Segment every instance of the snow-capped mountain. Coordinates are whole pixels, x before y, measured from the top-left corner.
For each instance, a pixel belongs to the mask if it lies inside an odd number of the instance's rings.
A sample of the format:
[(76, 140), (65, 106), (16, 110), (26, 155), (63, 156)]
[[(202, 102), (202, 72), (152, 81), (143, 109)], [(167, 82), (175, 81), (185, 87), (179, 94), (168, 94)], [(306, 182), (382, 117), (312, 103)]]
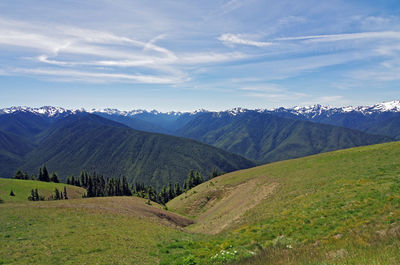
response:
[[(263, 113), (278, 114), (286, 113), (298, 116), (303, 116), (309, 119), (315, 118), (322, 115), (327, 116), (340, 113), (359, 113), (365, 115), (370, 115), (375, 113), (390, 112), (400, 112), (400, 100), (393, 100), (395, 101), (384, 102), (369, 106), (357, 106), (335, 107), (325, 106), (317, 104), (308, 106), (288, 108), (283, 107), (271, 109), (260, 109), (252, 110), (240, 107), (217, 112), (215, 112), (220, 114), (225, 113), (233, 116), (250, 111), (255, 111)], [(16, 112), (29, 112), (43, 116), (54, 117), (63, 116), (82, 112), (93, 113), (131, 117), (142, 114), (174, 116), (181, 116), (185, 114), (194, 115), (210, 111), (204, 109), (196, 110), (192, 112), (180, 112), (178, 111), (162, 112), (155, 110), (147, 111), (149, 110), (137, 109), (126, 111), (111, 108), (97, 109), (68, 109), (60, 107), (46, 106), (36, 108), (23, 106), (13, 107), (0, 109), (0, 114), (8, 114)]]
[(37, 108), (23, 106), (19, 106), (17, 107), (13, 107), (0, 109), (0, 115), (3, 114), (9, 114), (17, 112), (24, 112), (36, 114), (41, 116), (50, 117), (57, 118), (55, 117), (65, 116), (79, 112), (79, 110), (71, 110), (60, 107), (46, 106), (41, 107)]
[(302, 107), (284, 108), (283, 107), (270, 110), (258, 110), (262, 112), (277, 113), (289, 113), (298, 116), (303, 116), (308, 119), (316, 118), (319, 116), (325, 116), (329, 117), (335, 114), (354, 113), (357, 113), (365, 115), (370, 115), (385, 112), (400, 112), (400, 100), (396, 100), (394, 101), (386, 102), (373, 105), (369, 106), (355, 106), (337, 107), (323, 106), (318, 104), (309, 106)]

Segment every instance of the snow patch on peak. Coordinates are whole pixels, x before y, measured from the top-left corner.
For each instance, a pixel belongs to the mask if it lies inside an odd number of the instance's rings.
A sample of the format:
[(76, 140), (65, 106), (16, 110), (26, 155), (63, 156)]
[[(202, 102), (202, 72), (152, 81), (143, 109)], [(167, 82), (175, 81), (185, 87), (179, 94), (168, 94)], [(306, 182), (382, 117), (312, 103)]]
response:
[(395, 100), (393, 101), (385, 102), (374, 105), (371, 109), (378, 111), (387, 111), (396, 112), (400, 112), (400, 100)]
[(68, 110), (61, 107), (45, 106), (40, 107), (36, 108), (24, 106), (16, 106), (18, 107), (13, 107), (0, 109), (0, 114), (9, 114), (19, 112), (27, 112), (49, 117), (56, 117), (65, 114), (69, 114), (74, 113), (77, 111)]
[(240, 107), (236, 107), (226, 111), (229, 114), (235, 116), (239, 114), (247, 111), (248, 110)]

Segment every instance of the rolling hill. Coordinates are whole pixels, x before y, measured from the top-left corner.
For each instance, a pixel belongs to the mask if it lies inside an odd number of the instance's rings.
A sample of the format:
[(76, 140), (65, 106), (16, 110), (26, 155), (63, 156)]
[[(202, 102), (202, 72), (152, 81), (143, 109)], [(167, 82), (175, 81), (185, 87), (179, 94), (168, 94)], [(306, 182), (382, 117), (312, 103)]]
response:
[(182, 264), (372, 264), (398, 264), (400, 260), (400, 181), (400, 141), (384, 144), (354, 148), (283, 161), (229, 173), (212, 179), (180, 195), (167, 204), (169, 211), (162, 210), (158, 204), (146, 205), (146, 200), (132, 197), (117, 197), (82, 199), (64, 201), (0, 203), (0, 235), (0, 244), (6, 247), (0, 248), (0, 259), (1, 263), (26, 264), (84, 263)]
[(242, 168), (254, 167), (254, 163), (240, 156), (193, 140), (159, 134), (137, 131), (119, 123), (91, 114), (80, 114), (67, 117), (56, 122), (47, 130), (40, 134), (40, 140), (37, 147), (27, 155), (25, 162), (20, 168), (34, 173), (40, 165), (45, 164), (51, 171), (55, 171), (62, 177), (73, 175), (77, 176), (83, 168), (108, 176), (126, 176), (130, 182), (142, 182), (159, 187), (170, 182), (183, 182), (190, 169), (195, 169), (200, 171), (205, 175), (209, 174), (215, 166), (219, 172), (228, 172)]
[(234, 115), (226, 112), (214, 113), (204, 113), (199, 115), (181, 129), (177, 131), (177, 135), (195, 139), (205, 143), (210, 144), (228, 151), (242, 155), (247, 158), (263, 162), (263, 163), (295, 158), (340, 149), (386, 142), (392, 139), (388, 137), (367, 134), (362, 132), (341, 127), (327, 125), (298, 120), (279, 117), (275, 115), (253, 111), (245, 111), (243, 112), (238, 112)]
[[(39, 195), (43, 196), (47, 199), (50, 195), (54, 195), (55, 188), (62, 192), (65, 186), (66, 188), (69, 199), (74, 199), (81, 198), (86, 192), (86, 190), (82, 188), (62, 183), (44, 182), (40, 181), (28, 180), (10, 179), (0, 178), (0, 197), (5, 203), (12, 202), (26, 202), (29, 195), (31, 195), (31, 189), (38, 189)], [(14, 192), (15, 196), (9, 196), (11, 190)]]
[(188, 227), (188, 231), (212, 234), (208, 239), (204, 239), (193, 246), (192, 253), (199, 261), (207, 249), (218, 264), (226, 254), (225, 262), (233, 262), (241, 252), (244, 257), (248, 253), (261, 253), (259, 259), (251, 258), (247, 264), (371, 264), (397, 264), (400, 260), (400, 255), (396, 250), (400, 245), (400, 163), (400, 142), (396, 142), (331, 152), (297, 159), (278, 162), (249, 169), (233, 172), (216, 178), (202, 184), (174, 199), (167, 204), (169, 209), (195, 219), (196, 223)]

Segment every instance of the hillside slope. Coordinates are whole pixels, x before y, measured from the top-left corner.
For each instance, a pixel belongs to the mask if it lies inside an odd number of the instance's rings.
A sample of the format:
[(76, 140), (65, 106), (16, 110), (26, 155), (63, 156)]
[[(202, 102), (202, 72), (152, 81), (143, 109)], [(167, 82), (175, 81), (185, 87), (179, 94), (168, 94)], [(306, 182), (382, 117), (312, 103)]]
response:
[(0, 114), (0, 130), (5, 132), (14, 134), (28, 139), (32, 139), (33, 137), (49, 127), (52, 121), (49, 117), (45, 117), (38, 115), (34, 113), (22, 111), (18, 111), (13, 113), (7, 114)]
[[(45, 182), (39, 181), (28, 180), (10, 179), (0, 178), (0, 198), (6, 202), (23, 202), (29, 200), (27, 199), (31, 194), (31, 189), (38, 189), (38, 194), (47, 198), (54, 194), (55, 187), (60, 191), (63, 191), (65, 186), (66, 187), (68, 198), (71, 199), (81, 198), (86, 192), (86, 190), (82, 188), (62, 183)], [(9, 196), (11, 190), (14, 192), (15, 196)]]
[[(213, 246), (230, 244), (229, 252), (245, 248), (249, 251), (258, 252), (262, 249), (279, 244), (289, 244), (295, 248), (305, 247), (311, 251), (316, 246), (325, 246), (321, 251), (327, 251), (331, 248), (347, 248), (348, 253), (353, 248), (364, 248), (383, 239), (378, 235), (396, 236), (395, 230), (400, 232), (400, 142), (348, 149), (291, 160), (273, 163), (255, 168), (233, 172), (213, 179), (194, 188), (169, 202), (168, 208), (196, 219), (196, 224), (189, 227), (190, 231), (217, 234), (212, 241), (199, 242), (197, 254)], [(322, 253), (322, 260), (327, 257)]]
[(253, 111), (249, 111), (233, 115), (224, 112), (220, 113), (203, 113), (190, 122), (177, 132), (178, 135), (195, 139), (210, 144), (228, 151), (242, 155), (250, 159), (260, 161), (264, 163), (300, 157), (319, 153), (358, 146), (380, 143), (390, 141), (392, 138), (381, 136), (371, 135), (358, 131), (345, 128), (297, 120), (278, 117), (277, 116)]
[(33, 150), (35, 146), (29, 141), (22, 137), (13, 134), (0, 131), (0, 177), (4, 177), (13, 175), (18, 166), (22, 164), (26, 154)]
[(55, 171), (63, 177), (74, 175), (78, 175), (83, 168), (108, 176), (126, 176), (130, 182), (139, 181), (159, 187), (170, 182), (183, 182), (189, 170), (194, 169), (201, 171), (205, 175), (209, 174), (215, 166), (221, 172), (228, 172), (239, 169), (254, 166), (254, 163), (240, 156), (191, 140), (177, 137), (138, 131), (129, 128), (119, 123), (91, 114), (84, 114), (77, 116), (71, 116), (57, 122), (48, 130), (41, 134), (41, 140), (36, 148), (27, 156), (25, 164), (21, 168), (34, 173), (40, 165), (46, 164), (51, 171)]

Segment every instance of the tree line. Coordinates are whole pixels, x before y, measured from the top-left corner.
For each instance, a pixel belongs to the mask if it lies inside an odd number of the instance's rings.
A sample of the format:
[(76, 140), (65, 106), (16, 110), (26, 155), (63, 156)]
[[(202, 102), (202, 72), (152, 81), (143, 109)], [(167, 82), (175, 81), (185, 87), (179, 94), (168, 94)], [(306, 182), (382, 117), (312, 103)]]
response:
[[(72, 185), (84, 188), (87, 191), (84, 197), (95, 197), (118, 196), (138, 196), (164, 205), (169, 201), (187, 191), (204, 182), (205, 180), (199, 171), (195, 170), (190, 170), (185, 181), (184, 181), (182, 185), (178, 182), (173, 184), (170, 182), (157, 191), (152, 185), (147, 185), (143, 183), (136, 182), (130, 186), (125, 176), (119, 178), (105, 177), (96, 173), (97, 172), (90, 173), (86, 170), (82, 170), (79, 177), (72, 176), (66, 179), (66, 184)], [(48, 170), (44, 164), (39, 170), (38, 178), (34, 174), (29, 177), (27, 173), (20, 170), (17, 171), (14, 177), (16, 179), (28, 179), (49, 182), (59, 183), (58, 176), (54, 171), (50, 177)], [(59, 200), (60, 199), (68, 199), (66, 189), (64, 186), (64, 193), (59, 191), (56, 189), (53, 195), (49, 199)], [(34, 201), (43, 200), (36, 190), (31, 190), (31, 194), (28, 199)], [(221, 175), (215, 167), (207, 179), (211, 179), (220, 175)]]
[(46, 165), (43, 165), (43, 166), (39, 168), (38, 177), (37, 177), (33, 174), (30, 176), (28, 176), (27, 172), (23, 172), (22, 170), (17, 170), (16, 174), (14, 176), (15, 179), (30, 180), (37, 180), (47, 182), (51, 182), (58, 183), (60, 182), (57, 174), (53, 171), (51, 175), (52, 176), (50, 176), (48, 171)]
[[(164, 186), (158, 191), (151, 185), (147, 185), (143, 183), (136, 182), (130, 187), (125, 176), (121, 178), (104, 178), (104, 176), (93, 173), (88, 173), (85, 169), (80, 173), (80, 177), (75, 178), (74, 176), (67, 178), (67, 184), (73, 185), (85, 188), (87, 191), (86, 197), (124, 196), (132, 196), (132, 195), (144, 198), (164, 205), (169, 201), (183, 193), (204, 182), (204, 180), (199, 171), (194, 170), (190, 170), (182, 186), (179, 182), (172, 184), (171, 182)], [(221, 174), (214, 168), (209, 178), (210, 179)]]

